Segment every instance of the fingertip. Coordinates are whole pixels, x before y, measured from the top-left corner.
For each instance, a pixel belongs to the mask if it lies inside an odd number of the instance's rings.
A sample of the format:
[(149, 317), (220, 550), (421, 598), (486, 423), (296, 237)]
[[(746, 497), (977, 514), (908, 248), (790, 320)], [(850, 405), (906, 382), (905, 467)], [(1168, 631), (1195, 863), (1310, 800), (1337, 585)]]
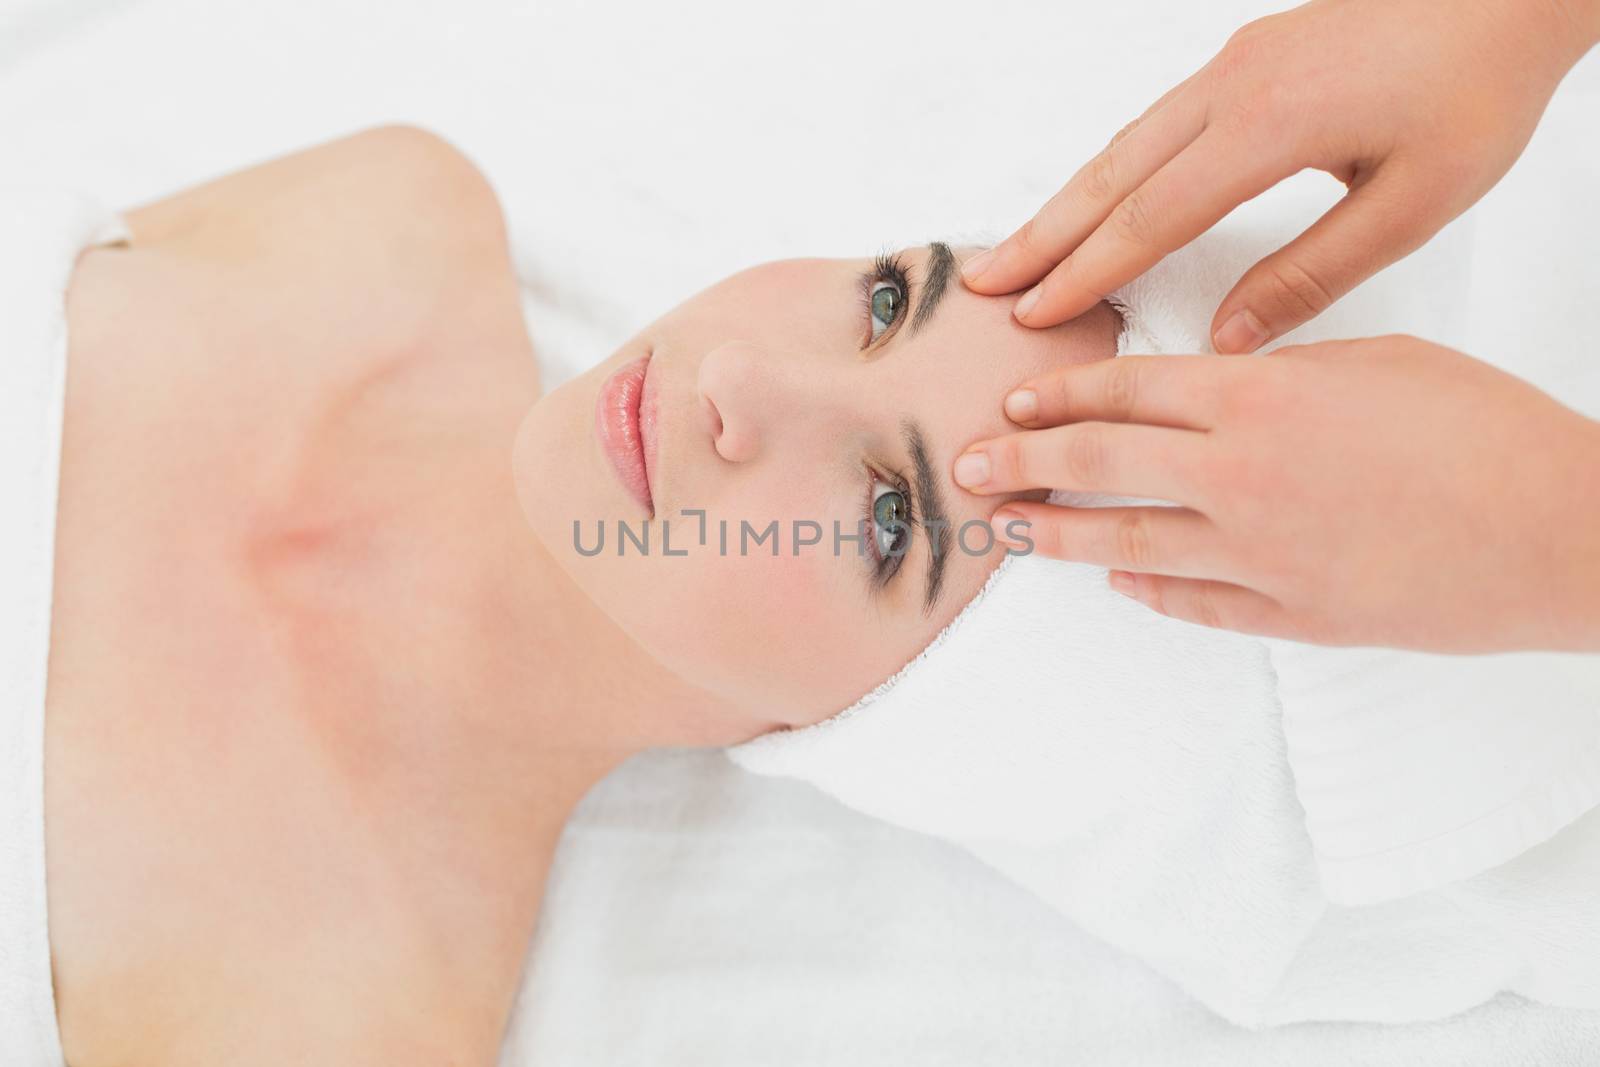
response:
[(1035, 311), (1041, 295), (1039, 286), (1026, 292), (1016, 302), (1013, 308), (1013, 315), (1020, 324), (1027, 326), (1036, 325), (1028, 321)]
[(952, 467), (952, 478), (960, 486), (974, 492), (981, 492), (993, 477), (993, 465), (987, 450), (983, 445), (979, 444), (971, 447), (956, 459)]
[(979, 282), (983, 275), (987, 273), (994, 264), (999, 246), (981, 252), (967, 260), (960, 266), (960, 275), (964, 284), (976, 290), (980, 290)]
[(1021, 524), (1025, 532), (1030, 525), (1024, 514), (1010, 504), (998, 510), (991, 516), (989, 522), (994, 538), (1008, 547), (1024, 547), (1024, 539), (1017, 534), (1015, 524)]
[(1214, 350), (1219, 354), (1250, 354), (1270, 339), (1270, 333), (1260, 319), (1246, 306), (1232, 312), (1213, 334), (1212, 342)]
[(1087, 306), (1080, 306), (1082, 300), (1075, 300), (1059, 293), (1049, 294), (1045, 292), (1047, 282), (1041, 282), (1017, 300), (1013, 310), (1013, 317), (1022, 325), (1032, 329), (1042, 329), (1056, 326), (1073, 319), (1087, 310)]
[(1014, 390), (1007, 395), (1003, 403), (1004, 412), (1010, 420), (1020, 425), (1030, 424), (1037, 418), (1039, 408), (1037, 392), (1032, 387), (1023, 387)]

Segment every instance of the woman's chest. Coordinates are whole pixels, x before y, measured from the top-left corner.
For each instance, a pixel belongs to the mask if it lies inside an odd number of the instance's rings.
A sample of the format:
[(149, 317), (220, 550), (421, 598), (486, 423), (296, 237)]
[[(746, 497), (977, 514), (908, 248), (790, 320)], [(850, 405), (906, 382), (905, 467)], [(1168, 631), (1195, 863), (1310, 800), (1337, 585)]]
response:
[(517, 368), (521, 323), (506, 319), (480, 333), (473, 367), (450, 366), (436, 338), (400, 335), (327, 289), (163, 259), (98, 263), (86, 255), (72, 293), (46, 727), (46, 805), (52, 947), (64, 1041), (93, 1063), (93, 1034), (145, 1035), (157, 1047), (182, 1034), (197, 1045), (214, 1037), (185, 1019), (226, 1019), (266, 1000), (296, 1006), (307, 1048), (336, 1043), (339, 1026), (395, 1011), (483, 1013), (482, 1001), (507, 997), (520, 959), (513, 930), (500, 959), (479, 955), (485, 978), (457, 973), (435, 900), (416, 888), (439, 827), (410, 819), (392, 790), (369, 788), (385, 758), (408, 761), (401, 695), (385, 665), (426, 653), (434, 678), (451, 676), (450, 611), (433, 617), (445, 632), (428, 644), (416, 590), (470, 587), (473, 516), (498, 516), (496, 455), (508, 457), (518, 406), (531, 403), (534, 379)]

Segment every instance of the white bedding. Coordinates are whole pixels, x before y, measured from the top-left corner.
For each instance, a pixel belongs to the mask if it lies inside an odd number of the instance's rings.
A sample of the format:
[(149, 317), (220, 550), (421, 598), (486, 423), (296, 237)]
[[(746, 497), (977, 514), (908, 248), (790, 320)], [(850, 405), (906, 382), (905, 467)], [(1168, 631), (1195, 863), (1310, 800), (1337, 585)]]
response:
[[(894, 2), (796, 5), (785, 14), (736, 3), (601, 8), (572, 0), (539, 3), (185, 0), (0, 0), (0, 179), (59, 180), (123, 205), (363, 126), (403, 120), (431, 127), (467, 150), (492, 178), (506, 206), (532, 330), (551, 383), (602, 357), (647, 320), (704, 284), (751, 262), (791, 254), (856, 254), (911, 240), (1006, 232), (1130, 117), (1211, 54), (1233, 28), (1269, 4), (1156, 0), (1089, 6)], [(587, 798), (562, 841), (503, 1061), (508, 1065), (995, 1064), (1575, 1065), (1600, 1062), (1600, 1017), (1502, 999), (1449, 1021), (1395, 1028), (1322, 1023), (1255, 1033), (1225, 1025), (1144, 966), (1098, 943), (957, 848), (863, 818), (800, 783), (751, 778), (714, 753), (663, 752), (630, 762)], [(1457, 226), (1470, 249), (1476, 316), (1445, 341), (1487, 359), (1530, 343), (1566, 353), (1574, 372), (1600, 374), (1600, 271), (1592, 252), (1600, 227), (1599, 54), (1571, 74), (1517, 169)], [(1336, 194), (1331, 178), (1306, 174), (1243, 210), (1304, 224)]]

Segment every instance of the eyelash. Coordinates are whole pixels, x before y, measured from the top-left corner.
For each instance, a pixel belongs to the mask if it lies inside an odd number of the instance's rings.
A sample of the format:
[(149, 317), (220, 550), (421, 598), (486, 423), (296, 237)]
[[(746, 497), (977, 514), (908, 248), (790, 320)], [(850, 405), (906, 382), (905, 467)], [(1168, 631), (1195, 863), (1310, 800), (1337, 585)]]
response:
[[(884, 340), (899, 327), (909, 305), (910, 286), (905, 262), (899, 254), (882, 253), (876, 257), (871, 268), (860, 276), (861, 311), (867, 325), (863, 349)], [(909, 552), (909, 542), (904, 551), (885, 556), (879, 549), (876, 533), (874, 490), (879, 483), (891, 486), (903, 496), (906, 502), (905, 537), (913, 537), (918, 524), (916, 502), (908, 480), (898, 471), (885, 474), (867, 466), (865, 527), (873, 560), (872, 577), (874, 588), (883, 588), (895, 577)], [(895, 320), (877, 339), (872, 338), (872, 296), (875, 286), (886, 281), (893, 283), (901, 293)]]
[[(866, 328), (862, 348), (866, 349), (876, 343), (881, 343), (897, 329), (909, 306), (910, 286), (905, 262), (899, 253), (882, 253), (876, 257), (871, 268), (861, 275), (859, 287)], [(898, 287), (901, 297), (898, 304), (895, 323), (875, 340), (872, 336), (872, 295), (875, 287), (883, 281), (890, 281)]]
[(910, 545), (908, 540), (903, 550), (886, 556), (879, 550), (874, 510), (874, 491), (878, 484), (885, 484), (900, 492), (906, 502), (906, 514), (902, 536), (909, 540), (918, 526), (918, 514), (909, 483), (900, 472), (881, 474), (869, 466), (867, 470), (866, 512), (866, 533), (874, 562), (872, 568), (875, 589), (883, 587), (895, 577), (909, 552)]

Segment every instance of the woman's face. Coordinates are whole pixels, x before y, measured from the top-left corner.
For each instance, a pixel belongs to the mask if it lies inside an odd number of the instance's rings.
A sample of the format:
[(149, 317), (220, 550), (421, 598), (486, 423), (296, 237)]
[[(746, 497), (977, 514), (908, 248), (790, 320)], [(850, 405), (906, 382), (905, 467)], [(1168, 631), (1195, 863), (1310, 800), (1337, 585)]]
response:
[[(582, 589), (629, 635), (668, 670), (768, 720), (798, 726), (821, 720), (848, 706), (915, 656), (969, 601), (1007, 551), (988, 530), (987, 519), (1005, 501), (1044, 493), (979, 498), (954, 485), (950, 466), (965, 444), (1012, 429), (1000, 409), (1006, 390), (1048, 368), (1112, 356), (1119, 320), (1107, 305), (1054, 329), (1030, 330), (1011, 319), (1011, 300), (974, 295), (957, 278), (959, 255), (939, 244), (874, 260), (810, 259), (774, 262), (743, 271), (694, 296), (646, 328), (608, 360), (539, 400), (520, 426), (514, 455), (519, 498), (536, 534)], [(611, 452), (642, 454), (644, 478), (630, 477)], [(642, 435), (629, 413), (642, 392)]]

